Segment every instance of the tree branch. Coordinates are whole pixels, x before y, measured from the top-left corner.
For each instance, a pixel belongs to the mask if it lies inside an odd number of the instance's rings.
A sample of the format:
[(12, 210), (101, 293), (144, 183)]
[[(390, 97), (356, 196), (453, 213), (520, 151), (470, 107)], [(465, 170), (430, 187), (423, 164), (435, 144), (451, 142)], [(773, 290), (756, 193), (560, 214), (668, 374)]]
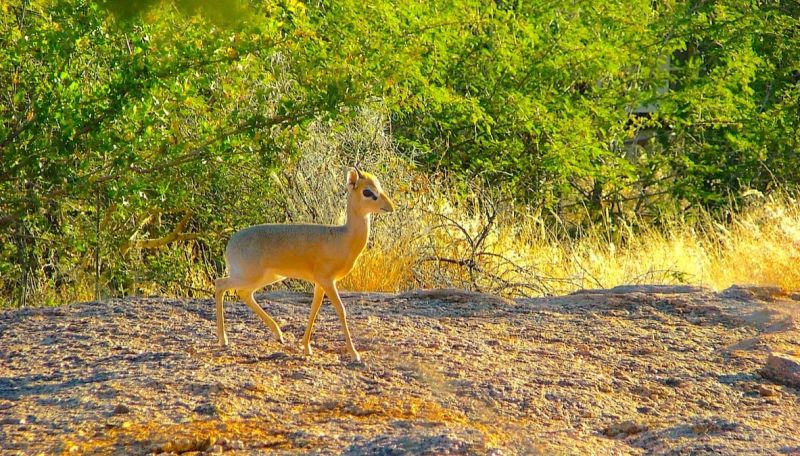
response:
[[(132, 239), (124, 243), (120, 249), (120, 253), (124, 255), (132, 248), (149, 249), (156, 249), (174, 242), (179, 242), (198, 239), (202, 236), (198, 233), (185, 233), (183, 232), (191, 217), (193, 215), (191, 211), (185, 209), (184, 215), (171, 232), (161, 238), (140, 240), (137, 241)], [(142, 227), (151, 221), (155, 214), (151, 212), (139, 226)], [(132, 237), (135, 237), (135, 232)]]

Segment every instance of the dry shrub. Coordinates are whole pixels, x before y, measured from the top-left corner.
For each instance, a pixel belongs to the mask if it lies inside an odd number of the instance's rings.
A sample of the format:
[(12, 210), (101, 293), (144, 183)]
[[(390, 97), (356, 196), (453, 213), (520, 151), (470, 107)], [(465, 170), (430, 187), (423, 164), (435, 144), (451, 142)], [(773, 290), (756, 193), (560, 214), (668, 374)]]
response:
[(370, 291), (396, 291), (415, 288), (454, 287), (491, 292), (509, 296), (563, 294), (583, 288), (605, 288), (623, 284), (652, 283), (668, 284), (689, 283), (721, 289), (735, 283), (774, 284), (789, 289), (800, 289), (800, 269), (796, 268), (800, 254), (800, 212), (794, 199), (757, 197), (728, 225), (721, 225), (708, 215), (690, 223), (679, 219), (663, 222), (657, 228), (641, 220), (628, 224), (618, 222), (614, 230), (607, 222), (584, 227), (578, 236), (567, 234), (567, 223), (551, 215), (545, 217), (514, 205), (479, 185), (466, 192), (455, 192), (445, 175), (425, 175), (414, 168), (413, 161), (397, 153), (386, 130), (386, 120), (376, 110), (367, 110), (344, 126), (317, 125), (303, 148), (300, 160), (281, 172), (288, 220), (328, 223), (343, 222), (345, 169), (357, 162), (361, 168), (376, 173), (399, 207), (395, 213), (375, 216), (371, 241), (353, 271), (341, 284), (344, 289)]
[(277, 177), (281, 187), (286, 221), (336, 224), (345, 222), (346, 195), (345, 178), (348, 167), (357, 166), (378, 176), (385, 190), (395, 201), (398, 207), (395, 213), (378, 215), (373, 218), (373, 229), (367, 248), (361, 256), (355, 270), (342, 282), (342, 288), (366, 291), (399, 291), (414, 282), (414, 263), (418, 256), (419, 224), (409, 223), (406, 204), (410, 189), (420, 178), (409, 160), (401, 158), (395, 151), (384, 129), (385, 119), (375, 110), (366, 109), (345, 124), (318, 124), (312, 126), (308, 140), (302, 143), (299, 159), (281, 170)]

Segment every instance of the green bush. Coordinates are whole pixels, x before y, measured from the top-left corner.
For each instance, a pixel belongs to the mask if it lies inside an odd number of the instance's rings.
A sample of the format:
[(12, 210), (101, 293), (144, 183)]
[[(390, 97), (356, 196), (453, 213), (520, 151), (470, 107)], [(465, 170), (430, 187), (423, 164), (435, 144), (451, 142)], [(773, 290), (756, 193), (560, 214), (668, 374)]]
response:
[[(296, 162), (317, 135), (331, 135), (376, 106), (398, 160), (432, 174), (447, 174), (466, 198), (477, 180), (539, 213), (583, 223), (601, 220), (658, 220), (664, 215), (706, 209), (722, 217), (747, 192), (797, 187), (800, 94), (798, 5), (781, 2), (698, 1), (520, 2), (458, 0), (450, 2), (317, 2), (245, 0), (206, 2), (190, 0), (132, 2), (76, 0), (12, 0), (0, 4), (0, 297), (4, 303), (62, 302), (91, 296), (159, 292), (198, 292), (208, 278), (221, 272), (220, 254), (229, 232), (244, 225), (287, 218), (287, 193), (279, 171)], [(369, 157), (371, 144), (364, 144), (348, 157)]]

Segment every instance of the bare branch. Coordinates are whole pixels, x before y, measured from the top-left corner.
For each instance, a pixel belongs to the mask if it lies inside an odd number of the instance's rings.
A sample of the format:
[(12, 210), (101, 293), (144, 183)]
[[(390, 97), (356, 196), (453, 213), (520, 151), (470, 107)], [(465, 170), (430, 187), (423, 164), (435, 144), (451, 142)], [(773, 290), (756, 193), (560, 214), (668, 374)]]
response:
[[(132, 240), (138, 230), (132, 236), (130, 240), (124, 243), (120, 249), (120, 253), (125, 254), (132, 248), (149, 249), (154, 249), (162, 247), (174, 242), (180, 242), (199, 239), (202, 236), (198, 233), (185, 233), (183, 232), (192, 216), (192, 212), (186, 209), (184, 215), (172, 231), (160, 238), (140, 240)], [(140, 225), (139, 229), (151, 221), (158, 212), (149, 214)]]

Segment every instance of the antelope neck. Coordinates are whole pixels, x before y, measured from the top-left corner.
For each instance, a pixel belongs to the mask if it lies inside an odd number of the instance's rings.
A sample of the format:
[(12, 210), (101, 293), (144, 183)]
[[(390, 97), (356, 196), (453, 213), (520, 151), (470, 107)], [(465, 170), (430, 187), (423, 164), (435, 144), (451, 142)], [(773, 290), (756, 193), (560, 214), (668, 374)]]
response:
[(370, 230), (370, 214), (360, 215), (356, 213), (355, 209), (348, 205), (347, 212), (347, 219), (345, 225), (345, 232), (351, 243), (359, 247), (358, 251), (359, 253), (366, 243), (368, 239)]

